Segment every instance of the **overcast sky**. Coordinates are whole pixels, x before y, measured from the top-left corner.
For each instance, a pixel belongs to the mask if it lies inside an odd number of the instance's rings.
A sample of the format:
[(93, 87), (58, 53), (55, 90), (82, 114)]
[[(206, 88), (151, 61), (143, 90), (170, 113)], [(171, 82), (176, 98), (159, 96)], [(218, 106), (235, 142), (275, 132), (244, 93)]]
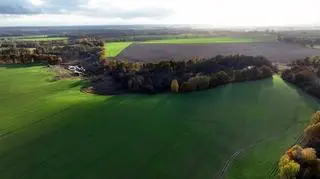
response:
[(200, 24), (209, 25), (217, 27), (236, 26), (268, 26), (305, 25), (320, 24), (320, 0), (0, 0), (0, 26), (42, 25), (40, 26), (55, 25), (97, 25), (120, 24)]

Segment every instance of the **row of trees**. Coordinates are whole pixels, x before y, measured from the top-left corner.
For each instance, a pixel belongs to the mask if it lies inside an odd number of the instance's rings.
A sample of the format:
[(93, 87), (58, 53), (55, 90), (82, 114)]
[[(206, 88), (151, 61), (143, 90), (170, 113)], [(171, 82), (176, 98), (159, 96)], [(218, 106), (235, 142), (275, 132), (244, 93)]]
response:
[(287, 36), (279, 35), (278, 38), (278, 40), (284, 42), (289, 43), (300, 44), (306, 46), (306, 45), (310, 45), (312, 48), (315, 44), (316, 45), (320, 44), (320, 38), (313, 38), (301, 37), (291, 36)]
[(320, 98), (320, 57), (308, 57), (310, 58), (306, 58), (303, 60), (299, 60), (292, 62), (291, 67), (291, 68), (284, 71), (281, 76), (284, 80), (288, 82), (296, 85), (308, 93), (317, 97)]
[(224, 71), (219, 71), (219, 72), (208, 75), (201, 75), (189, 78), (187, 82), (182, 82), (180, 87), (179, 90), (175, 87), (178, 86), (179, 88), (179, 84), (177, 80), (173, 80), (171, 84), (171, 87), (173, 83), (175, 88), (171, 88), (172, 93), (173, 92), (189, 92), (201, 90), (204, 90), (217, 87), (218, 86), (234, 82), (240, 82), (249, 81), (267, 78), (272, 77), (273, 73), (270, 67), (266, 66), (261, 66), (263, 67), (258, 67), (246, 68), (242, 70), (235, 70), (228, 74)]
[(54, 46), (53, 44), (49, 45), (41, 46), (37, 46), (33, 49), (25, 48), (18, 48), (14, 47), (4, 48), (0, 49), (0, 62), (3, 63), (8, 64), (12, 63), (15, 64), (38, 63), (42, 63), (55, 65), (56, 64), (73, 62), (74, 65), (78, 64), (79, 65), (91, 67), (93, 63), (97, 65), (100, 61), (100, 60), (104, 59), (105, 54), (105, 50), (102, 45), (100, 41), (89, 41), (86, 39), (76, 41), (72, 44), (66, 44), (62, 46)]
[(62, 58), (55, 55), (49, 54), (40, 54), (34, 53), (30, 50), (26, 49), (9, 48), (0, 51), (0, 62), (6, 64), (20, 64), (39, 63), (43, 63), (53, 65), (58, 64), (62, 62)]
[(67, 44), (66, 40), (61, 40), (43, 41), (14, 41), (10, 40), (12, 41), (0, 41), (0, 48), (35, 48), (43, 46), (52, 46), (50, 47), (59, 46), (63, 46)]
[(57, 47), (64, 46), (68, 44), (69, 45), (81, 44), (86, 46), (95, 47), (102, 47), (104, 46), (104, 42), (95, 38), (91, 37), (85, 37), (81, 38), (72, 39), (74, 38), (72, 38), (68, 40), (63, 39), (59, 40), (41, 41), (29, 41), (9, 40), (0, 40), (0, 48), (29, 48), (48, 47)]
[[(173, 91), (174, 92), (187, 92), (207, 89), (232, 82), (238, 82), (254, 80), (271, 77), (273, 73), (273, 67), (270, 61), (263, 57), (256, 57), (240, 55), (220, 56), (220, 55), (210, 59), (182, 61), (162, 61), (158, 63), (141, 63), (118, 61), (105, 61), (106, 76), (112, 76), (116, 83), (121, 84), (122, 88), (131, 92), (146, 93), (153, 93)], [(101, 86), (101, 83), (95, 86)], [(95, 89), (99, 92), (99, 88)]]
[(305, 179), (320, 178), (320, 161), (319, 156), (320, 148), (320, 110), (311, 117), (311, 121), (304, 131), (304, 136), (302, 141), (300, 145), (296, 145), (287, 150), (285, 154), (281, 158), (279, 162), (279, 167), (280, 175), (281, 179)]

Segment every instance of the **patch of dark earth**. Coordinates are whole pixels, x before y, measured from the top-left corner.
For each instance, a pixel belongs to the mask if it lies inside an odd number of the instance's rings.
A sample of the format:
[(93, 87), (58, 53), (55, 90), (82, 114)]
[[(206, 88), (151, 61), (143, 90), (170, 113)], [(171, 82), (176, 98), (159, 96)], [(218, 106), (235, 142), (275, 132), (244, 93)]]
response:
[(131, 45), (128, 47), (118, 55), (117, 59), (122, 60), (134, 61), (149, 62), (156, 62), (164, 60), (175, 60), (175, 61), (192, 59), (193, 58), (210, 58), (219, 55), (241, 54), (246, 55), (255, 56), (259, 56), (259, 55), (267, 57), (270, 61), (274, 62), (283, 63), (288, 63), (294, 60), (302, 59), (308, 56), (320, 56), (320, 50), (308, 48), (298, 44), (290, 44), (279, 42), (269, 42), (267, 43), (252, 43), (220, 44), (140, 44), (136, 43)]

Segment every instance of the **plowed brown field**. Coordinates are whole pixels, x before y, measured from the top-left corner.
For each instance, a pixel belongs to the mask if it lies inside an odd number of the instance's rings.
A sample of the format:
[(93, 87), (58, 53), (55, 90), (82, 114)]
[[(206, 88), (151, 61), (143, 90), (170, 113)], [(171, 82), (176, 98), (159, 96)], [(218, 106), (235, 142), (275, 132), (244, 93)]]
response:
[(310, 56), (320, 55), (320, 50), (303, 47), (302, 45), (281, 43), (279, 42), (268, 43), (228, 44), (133, 44), (124, 50), (117, 58), (122, 59), (126, 59), (132, 61), (149, 61), (172, 60), (185, 60), (196, 57), (203, 58), (209, 58), (220, 54), (221, 55), (235, 54), (237, 53), (245, 55), (254, 55), (252, 56), (261, 55), (266, 57), (270, 60), (274, 62), (279, 62), (286, 63), (296, 59), (300, 59), (305, 57)]

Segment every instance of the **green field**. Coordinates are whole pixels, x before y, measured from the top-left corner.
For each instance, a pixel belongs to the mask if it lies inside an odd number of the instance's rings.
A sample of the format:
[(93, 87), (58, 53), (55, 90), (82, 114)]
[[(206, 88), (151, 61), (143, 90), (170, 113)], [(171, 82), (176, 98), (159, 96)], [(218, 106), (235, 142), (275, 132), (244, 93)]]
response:
[(258, 41), (253, 39), (247, 38), (241, 38), (223, 37), (212, 37), (208, 38), (195, 38), (177, 39), (170, 39), (156, 40), (146, 41), (141, 43), (153, 44), (157, 43), (164, 44), (208, 44), (227, 43), (251, 43), (256, 42)]
[(207, 91), (182, 94), (103, 96), (90, 95), (79, 92), (80, 83), (77, 79), (52, 82), (52, 75), (45, 67), (2, 66), (0, 70), (0, 94), (0, 179), (28, 178), (37, 179), (50, 178), (54, 179), (73, 178), (77, 179), (100, 178), (116, 179), (127, 178), (152, 179), (156, 178), (175, 179), (211, 179), (218, 174), (231, 156), (240, 149), (244, 148), (243, 152), (232, 162), (226, 176), (227, 178), (252, 179), (272, 177), (271, 172), (280, 155), (302, 133), (304, 125), (308, 122), (310, 115), (319, 107), (319, 103), (285, 83), (277, 76), (271, 79), (254, 82), (233, 84)]
[(112, 42), (110, 43), (106, 43), (105, 46), (106, 51), (107, 55), (107, 57), (115, 57), (119, 54), (126, 48), (132, 44), (132, 42)]

